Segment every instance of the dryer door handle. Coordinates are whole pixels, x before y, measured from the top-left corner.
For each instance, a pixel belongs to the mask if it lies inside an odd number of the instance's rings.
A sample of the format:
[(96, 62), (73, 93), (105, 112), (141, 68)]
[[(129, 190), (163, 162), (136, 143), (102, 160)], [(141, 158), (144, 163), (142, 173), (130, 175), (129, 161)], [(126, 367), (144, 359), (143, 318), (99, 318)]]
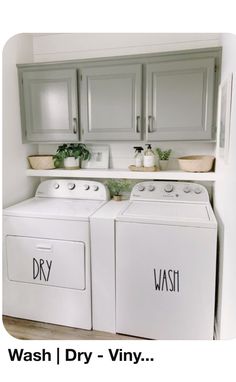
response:
[(42, 244), (38, 244), (37, 246), (36, 244), (36, 248), (37, 250), (50, 251), (52, 250), (52, 246)]

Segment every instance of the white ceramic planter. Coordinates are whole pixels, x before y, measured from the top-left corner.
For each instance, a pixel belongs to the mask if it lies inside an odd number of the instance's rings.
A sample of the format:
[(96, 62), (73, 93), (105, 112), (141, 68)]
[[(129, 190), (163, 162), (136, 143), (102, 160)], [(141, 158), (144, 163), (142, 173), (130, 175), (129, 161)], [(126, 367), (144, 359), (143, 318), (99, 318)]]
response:
[(170, 161), (167, 160), (159, 160), (159, 165), (161, 170), (163, 171), (167, 170), (168, 166), (168, 162)]
[(80, 168), (80, 164), (79, 159), (80, 158), (68, 157), (64, 159), (64, 168), (67, 169), (78, 169)]

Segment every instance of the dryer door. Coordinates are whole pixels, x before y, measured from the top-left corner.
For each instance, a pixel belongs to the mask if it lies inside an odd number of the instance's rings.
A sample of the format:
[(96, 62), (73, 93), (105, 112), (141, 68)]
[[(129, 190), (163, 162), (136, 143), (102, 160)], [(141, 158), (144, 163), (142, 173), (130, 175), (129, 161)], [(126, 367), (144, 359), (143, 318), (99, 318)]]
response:
[(64, 288), (69, 288), (83, 290), (85, 289), (85, 247), (83, 242), (56, 240), (36, 238), (16, 236), (7, 236), (6, 242), (7, 258), (7, 272), (9, 280), (24, 283), (39, 284), (47, 286), (54, 286)]

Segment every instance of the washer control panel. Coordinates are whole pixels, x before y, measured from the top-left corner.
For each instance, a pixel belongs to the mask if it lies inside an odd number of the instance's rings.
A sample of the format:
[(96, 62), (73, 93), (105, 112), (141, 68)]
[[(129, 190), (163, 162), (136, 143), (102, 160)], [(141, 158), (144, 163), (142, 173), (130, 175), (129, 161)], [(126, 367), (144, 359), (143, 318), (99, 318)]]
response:
[(207, 189), (203, 186), (199, 184), (187, 182), (183, 182), (179, 181), (178, 182), (154, 181), (146, 181), (137, 184), (133, 187), (130, 198), (130, 200), (155, 200), (162, 201), (169, 200), (167, 201), (200, 202), (209, 202), (209, 197)]
[(81, 199), (102, 200), (106, 201), (109, 200), (109, 192), (106, 186), (102, 183), (95, 181), (86, 180), (70, 179), (56, 179), (52, 180), (47, 180), (42, 182), (38, 187), (36, 193), (35, 197), (53, 197), (58, 198)]

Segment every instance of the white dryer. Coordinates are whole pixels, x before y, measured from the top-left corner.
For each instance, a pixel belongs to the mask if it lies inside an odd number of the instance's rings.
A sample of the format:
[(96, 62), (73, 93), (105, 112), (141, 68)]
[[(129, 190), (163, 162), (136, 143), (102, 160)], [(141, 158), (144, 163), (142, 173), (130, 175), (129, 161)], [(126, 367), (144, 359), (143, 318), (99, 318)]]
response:
[(214, 329), (214, 321), (217, 225), (206, 188), (198, 184), (181, 182), (145, 181), (134, 186), (129, 201), (118, 202), (110, 201), (92, 217), (91, 222), (92, 245), (93, 285), (97, 287), (93, 291), (93, 317), (94, 327), (98, 330), (111, 331), (152, 339), (213, 339)]
[(40, 321), (87, 329), (92, 328), (91, 313), (90, 236), (90, 216), (104, 204), (109, 198), (107, 189), (103, 184), (94, 181), (57, 179), (42, 182), (37, 189), (35, 197), (15, 205), (4, 210), (4, 250), (3, 283), (3, 314), (16, 317)]
[(116, 217), (116, 332), (155, 339), (213, 339), (214, 323), (217, 224), (209, 200), (208, 192), (203, 186), (191, 183), (173, 182), (144, 182), (138, 184), (133, 188), (130, 201), (123, 211)]

